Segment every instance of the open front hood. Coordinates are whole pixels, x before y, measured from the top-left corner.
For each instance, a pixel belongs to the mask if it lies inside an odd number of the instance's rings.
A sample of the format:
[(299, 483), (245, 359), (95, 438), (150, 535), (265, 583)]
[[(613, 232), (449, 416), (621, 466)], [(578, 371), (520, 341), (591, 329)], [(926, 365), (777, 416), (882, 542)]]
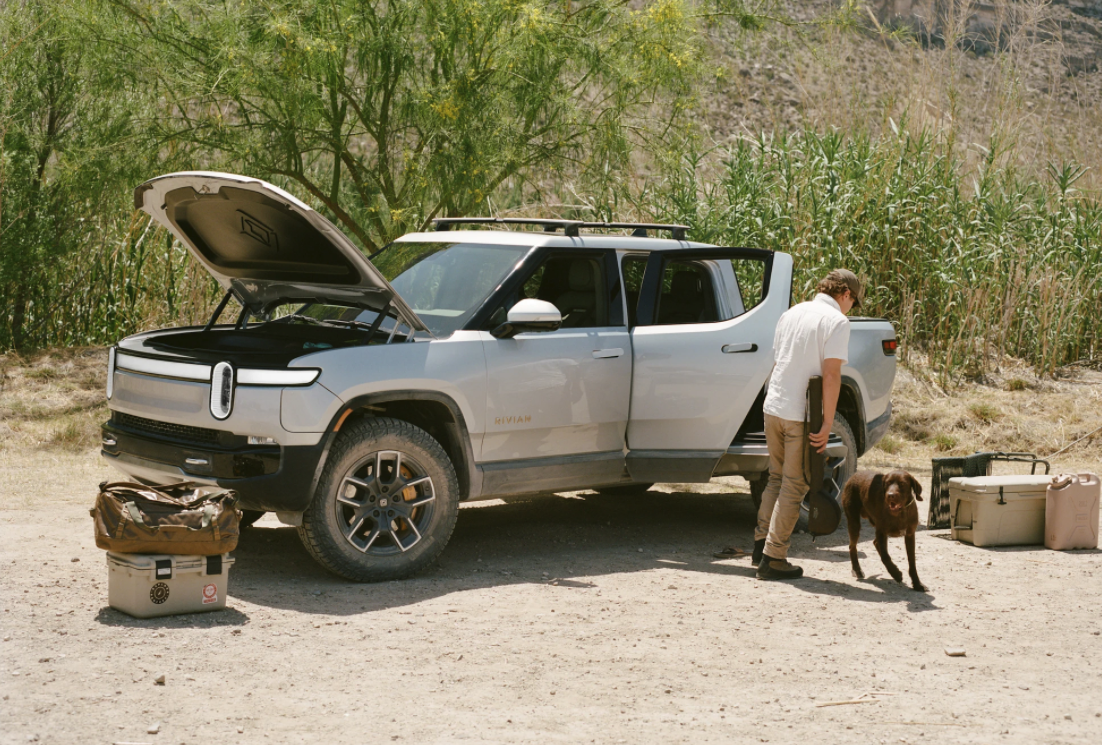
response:
[(226, 290), (232, 289), (241, 301), (258, 310), (277, 300), (325, 299), (379, 310), (388, 303), (404, 323), (419, 331), (429, 330), (366, 257), (336, 226), (294, 196), (264, 181), (243, 176), (213, 172), (181, 172), (154, 178), (135, 188), (135, 208), (143, 210), (175, 235)]

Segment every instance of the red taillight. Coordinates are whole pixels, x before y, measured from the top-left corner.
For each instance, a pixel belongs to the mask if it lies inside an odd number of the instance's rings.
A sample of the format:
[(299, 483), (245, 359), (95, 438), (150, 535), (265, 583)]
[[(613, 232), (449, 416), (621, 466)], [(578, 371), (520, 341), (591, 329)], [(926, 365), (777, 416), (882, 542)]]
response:
[(882, 341), (883, 351), (885, 355), (895, 355), (896, 351), (898, 347), (898, 343), (896, 339), (888, 339)]

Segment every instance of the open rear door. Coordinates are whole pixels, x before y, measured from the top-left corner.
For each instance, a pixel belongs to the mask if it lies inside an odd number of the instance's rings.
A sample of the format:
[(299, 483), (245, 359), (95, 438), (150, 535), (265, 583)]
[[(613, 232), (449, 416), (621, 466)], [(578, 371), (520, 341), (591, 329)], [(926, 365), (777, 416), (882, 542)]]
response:
[(792, 257), (763, 250), (735, 248), (695, 248), (651, 253), (640, 292), (637, 326), (631, 331), (634, 356), (631, 410), (627, 434), (629, 471), (635, 481), (707, 481), (737, 432), (772, 370), (774, 333), (780, 316), (789, 307), (792, 276)]

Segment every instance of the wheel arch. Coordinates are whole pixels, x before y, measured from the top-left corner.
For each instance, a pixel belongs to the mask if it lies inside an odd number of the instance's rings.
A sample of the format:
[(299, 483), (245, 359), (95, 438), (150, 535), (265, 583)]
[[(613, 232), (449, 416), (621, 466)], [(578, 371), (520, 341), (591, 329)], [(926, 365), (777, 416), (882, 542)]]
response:
[(460, 491), (460, 500), (464, 501), (481, 494), (481, 472), (475, 465), (473, 450), (465, 417), (456, 401), (446, 394), (429, 390), (399, 390), (367, 394), (350, 399), (340, 409), (327, 427), (326, 442), (314, 476), (311, 493), (315, 491), (333, 445), (340, 431), (349, 424), (364, 418), (386, 417), (405, 421), (424, 430), (441, 444), (455, 469)]

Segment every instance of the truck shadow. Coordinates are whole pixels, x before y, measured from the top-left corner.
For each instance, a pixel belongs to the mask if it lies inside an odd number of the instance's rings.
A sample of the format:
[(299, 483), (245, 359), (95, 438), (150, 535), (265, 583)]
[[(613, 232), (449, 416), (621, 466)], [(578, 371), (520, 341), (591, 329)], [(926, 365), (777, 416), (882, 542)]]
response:
[[(370, 584), (350, 583), (326, 572), (305, 552), (294, 528), (278, 527), (268, 520), (242, 532), (230, 585), (230, 606), (235, 599), (261, 606), (330, 615), (353, 615), (418, 603), (424, 600), (482, 588), (519, 584), (546, 584), (583, 590), (593, 587), (601, 575), (648, 571), (660, 568), (706, 573), (753, 581), (754, 571), (747, 557), (734, 561), (717, 561), (711, 553), (729, 544), (751, 550), (756, 516), (749, 495), (737, 493), (650, 492), (638, 497), (607, 496), (584, 492), (497, 500), (463, 506), (451, 541), (435, 565), (420, 574), (401, 581)], [(932, 609), (931, 598), (894, 584), (860, 586), (809, 577), (793, 585), (804, 591), (848, 598), (859, 602), (907, 603), (910, 611)], [(822, 537), (813, 545), (805, 534), (793, 538), (794, 553), (802, 562), (849, 562), (848, 551), (831, 551)], [(849, 545), (843, 529), (832, 537)]]

